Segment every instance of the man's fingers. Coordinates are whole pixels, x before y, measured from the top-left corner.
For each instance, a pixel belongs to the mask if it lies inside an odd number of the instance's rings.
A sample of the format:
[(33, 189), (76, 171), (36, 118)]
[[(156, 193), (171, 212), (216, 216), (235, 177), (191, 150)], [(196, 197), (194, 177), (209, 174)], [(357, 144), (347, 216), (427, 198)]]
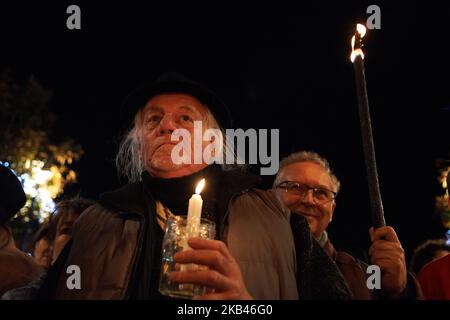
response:
[(222, 254), (213, 250), (209, 250), (198, 249), (194, 250), (188, 250), (176, 253), (174, 256), (175, 263), (187, 264), (185, 263), (192, 263), (207, 266), (211, 269), (216, 270), (223, 274), (227, 274), (229, 262)]
[(369, 233), (371, 236), (371, 240), (374, 241), (380, 239), (388, 240), (389, 241), (400, 242), (398, 238), (396, 233), (393, 228), (389, 226), (384, 226), (386, 227), (382, 227), (375, 229), (371, 228), (370, 230), (369, 228)]
[(404, 253), (403, 249), (399, 243), (383, 240), (376, 240), (371, 246), (369, 249), (369, 255), (372, 256), (374, 252), (381, 251), (389, 251), (401, 253)]
[(373, 236), (374, 231), (374, 227), (370, 227), (369, 229), (369, 233), (371, 241), (373, 242), (374, 241)]
[(376, 264), (378, 264), (379, 261), (390, 261), (393, 263), (401, 263), (402, 261), (402, 257), (399, 255), (395, 255), (383, 252), (378, 252), (371, 256), (371, 263)]
[(225, 291), (233, 286), (230, 280), (216, 271), (212, 270), (196, 270), (194, 271), (187, 271), (181, 272), (175, 271), (170, 273), (169, 278), (171, 282), (185, 283), (203, 285), (208, 287), (213, 288), (217, 291)]
[[(227, 292), (223, 292), (225, 293), (216, 293), (206, 294), (202, 296), (194, 297), (193, 300), (236, 300), (237, 298), (238, 297), (234, 296)], [(243, 298), (245, 300), (251, 300), (251, 299), (250, 295), (249, 297)]]
[(193, 300), (229, 300), (228, 294), (224, 293), (212, 293), (210, 294), (206, 294), (202, 296), (198, 296), (193, 298)]
[(404, 268), (404, 262), (399, 258), (393, 258), (380, 256), (373, 259), (371, 259), (371, 263), (380, 267), (381, 270), (386, 273), (387, 272), (392, 274), (396, 274), (400, 277), (403, 272)]
[(217, 240), (209, 240), (196, 237), (194, 238), (190, 238), (188, 241), (189, 246), (193, 249), (199, 249), (214, 250), (218, 251), (223, 254), (226, 258), (231, 259), (232, 259), (232, 257), (227, 247), (224, 242)]

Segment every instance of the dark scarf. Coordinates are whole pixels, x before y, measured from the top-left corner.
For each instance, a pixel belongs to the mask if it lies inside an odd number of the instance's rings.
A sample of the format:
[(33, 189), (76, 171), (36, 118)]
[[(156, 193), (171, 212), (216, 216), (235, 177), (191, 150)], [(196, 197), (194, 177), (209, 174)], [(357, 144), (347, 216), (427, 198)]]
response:
[(296, 214), (291, 214), (290, 218), (291, 226), (296, 246), (297, 275), (297, 286), (299, 289), (299, 296), (300, 300), (324, 300), (347, 299), (351, 298), (351, 292), (345, 280), (337, 266), (320, 245), (313, 237), (309, 230), (309, 226), (307, 221), (303, 216)]
[(188, 210), (188, 204), (190, 197), (194, 194), (195, 188), (200, 180), (204, 178), (206, 182), (205, 186), (201, 193), (203, 200), (202, 217), (215, 221), (216, 203), (216, 188), (221, 176), (222, 171), (220, 165), (213, 164), (200, 171), (188, 176), (178, 177), (180, 178), (165, 179), (153, 177), (147, 172), (142, 173), (142, 180), (146, 191), (154, 200), (158, 200), (166, 207), (170, 209), (173, 214), (180, 215), (186, 215)]

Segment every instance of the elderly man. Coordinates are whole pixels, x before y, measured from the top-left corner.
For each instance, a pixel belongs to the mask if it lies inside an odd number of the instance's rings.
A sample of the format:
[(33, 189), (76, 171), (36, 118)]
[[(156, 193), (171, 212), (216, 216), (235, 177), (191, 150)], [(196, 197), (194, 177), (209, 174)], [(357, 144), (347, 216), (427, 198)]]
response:
[[(43, 296), (60, 299), (162, 299), (158, 286), (161, 266), (163, 227), (168, 214), (185, 215), (189, 199), (198, 181), (204, 177), (208, 184), (202, 195), (204, 200), (202, 216), (216, 222), (218, 240), (190, 239), (188, 243), (193, 250), (184, 251), (174, 256), (177, 263), (195, 263), (209, 267), (208, 269), (174, 271), (169, 278), (172, 282), (206, 285), (210, 290), (199, 299), (345, 299), (351, 297), (348, 287), (335, 265), (310, 236), (306, 221), (292, 216), (284, 210), (273, 193), (256, 189), (259, 178), (237, 169), (225, 169), (217, 164), (208, 165), (204, 158), (200, 163), (177, 162), (172, 159), (172, 151), (175, 147), (171, 138), (176, 129), (184, 129), (193, 134), (195, 121), (201, 121), (203, 130), (210, 128), (229, 128), (231, 121), (227, 108), (217, 96), (202, 86), (177, 74), (165, 74), (156, 82), (140, 89), (131, 96), (126, 105), (134, 114), (134, 124), (122, 142), (117, 159), (118, 169), (129, 177), (130, 183), (118, 190), (103, 194), (97, 204), (89, 208), (81, 215), (73, 229), (72, 239), (65, 248), (56, 263), (42, 292)], [(71, 265), (78, 265), (81, 271), (81, 290), (66, 288), (67, 269)], [(204, 150), (212, 141), (205, 141), (200, 147)], [(194, 149), (195, 141), (189, 145)]]
[(273, 186), (279, 198), (293, 213), (304, 216), (307, 220), (313, 235), (328, 254), (336, 263), (344, 276), (353, 294), (355, 299), (373, 299), (377, 297), (390, 298), (416, 298), (418, 293), (417, 282), (413, 279), (407, 282), (407, 275), (404, 252), (397, 236), (393, 228), (388, 226), (376, 229), (370, 228), (369, 232), (372, 243), (369, 252), (371, 263), (380, 267), (382, 274), (381, 291), (369, 290), (366, 283), (366, 265), (345, 252), (335, 250), (327, 235), (326, 229), (333, 218), (333, 213), (336, 206), (335, 199), (340, 187), (340, 183), (336, 176), (332, 173), (327, 160), (321, 157), (317, 153), (303, 151), (292, 154), (281, 161), (279, 171), (275, 180)]

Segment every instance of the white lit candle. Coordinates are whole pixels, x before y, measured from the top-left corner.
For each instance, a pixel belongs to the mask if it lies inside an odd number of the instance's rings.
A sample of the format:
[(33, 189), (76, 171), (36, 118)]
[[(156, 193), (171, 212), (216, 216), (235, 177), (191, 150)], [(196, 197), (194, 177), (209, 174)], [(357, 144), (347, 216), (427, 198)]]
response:
[(200, 194), (205, 184), (205, 179), (202, 179), (197, 185), (195, 192), (190, 199), (189, 202), (187, 221), (186, 234), (186, 240), (192, 237), (198, 236), (200, 226), (201, 216), (203, 201)]
[[(200, 227), (202, 206), (203, 205), (203, 201), (200, 194), (205, 184), (205, 179), (202, 179), (197, 185), (195, 192), (192, 196), (189, 201), (187, 220), (186, 231), (185, 236), (182, 243), (183, 250), (187, 250), (190, 248), (188, 244), (188, 239), (194, 237), (198, 236)], [(197, 266), (194, 264), (183, 265), (181, 267), (181, 271), (189, 271), (196, 270)], [(184, 284), (180, 286), (185, 290), (187, 290), (193, 285), (189, 284)]]

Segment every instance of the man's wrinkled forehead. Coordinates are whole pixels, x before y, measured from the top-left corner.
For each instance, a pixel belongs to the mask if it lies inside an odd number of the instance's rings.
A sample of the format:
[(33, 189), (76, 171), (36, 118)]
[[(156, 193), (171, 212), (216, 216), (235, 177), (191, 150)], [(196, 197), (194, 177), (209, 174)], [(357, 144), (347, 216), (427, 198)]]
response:
[[(165, 109), (163, 106), (156, 104), (147, 104), (144, 109), (144, 113), (157, 112), (163, 113), (167, 111)], [(181, 106), (177, 106), (177, 110), (179, 110), (191, 113), (199, 113), (199, 111), (194, 106), (190, 105), (179, 105)]]
[(281, 180), (288, 180), (290, 181), (307, 183), (309, 179), (315, 180), (315, 185), (321, 187), (330, 188), (333, 184), (330, 176), (325, 168), (318, 164), (314, 162), (310, 161), (298, 161), (290, 164), (284, 167), (280, 171), (280, 176)]

